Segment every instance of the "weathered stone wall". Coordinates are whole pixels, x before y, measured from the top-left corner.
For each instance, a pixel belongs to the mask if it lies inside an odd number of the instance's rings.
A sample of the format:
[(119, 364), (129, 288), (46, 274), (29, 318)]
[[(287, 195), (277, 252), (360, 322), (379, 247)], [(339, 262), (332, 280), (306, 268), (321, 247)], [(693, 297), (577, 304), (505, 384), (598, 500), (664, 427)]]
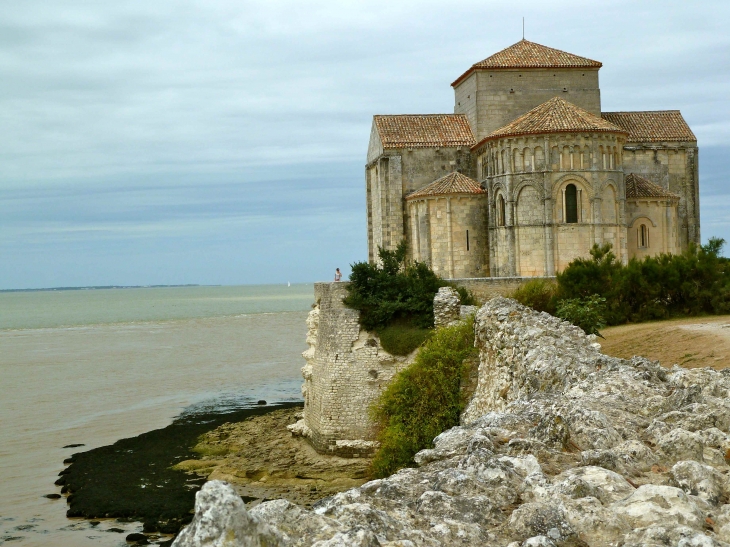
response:
[(700, 243), (699, 181), (698, 164), (698, 150), (696, 142), (644, 143), (627, 142), (624, 147), (623, 156), (625, 174), (636, 173), (646, 178), (668, 190), (681, 196), (678, 209), (679, 223), (678, 230), (680, 247), (685, 250), (689, 242)]
[(436, 196), (410, 200), (407, 205), (410, 220), (407, 240), (409, 244), (409, 258), (429, 264), (436, 273), (443, 277), (480, 277), (489, 273), (487, 249), (486, 195), (457, 195)]
[(402, 167), (401, 156), (383, 156), (373, 164), (366, 167), (366, 187), (368, 226), (369, 255), (371, 260), (376, 259), (377, 248), (394, 249), (403, 238), (404, 229), (402, 180)]
[[(679, 244), (677, 204), (675, 200), (626, 200), (626, 215), (628, 220), (627, 235), (629, 258), (641, 259), (647, 256), (653, 256), (663, 253), (680, 253), (681, 249)], [(641, 233), (642, 225), (644, 226), (645, 234), (644, 240), (642, 245)]]
[(409, 365), (411, 358), (393, 356), (383, 350), (376, 335), (362, 330), (358, 322), (359, 312), (348, 308), (342, 303), (348, 283), (315, 283), (315, 306), (309, 315), (307, 342), (310, 347), (303, 355), (307, 362), (302, 371), (304, 382), (302, 390), (305, 401), (304, 419), (290, 428), (293, 433), (305, 436), (319, 452), (348, 456), (365, 455), (374, 449), (372, 424), (368, 416), (368, 409), (397, 372)]
[(460, 278), (450, 279), (449, 281), (468, 290), (474, 295), (478, 302), (483, 303), (493, 298), (501, 296), (507, 296), (514, 292), (518, 287), (527, 282), (536, 279), (545, 279), (554, 280), (554, 277), (539, 276), (537, 277), (496, 277), (474, 278)]
[[(488, 192), (490, 275), (495, 276), (532, 276), (553, 275), (564, 268), (575, 258), (587, 256), (593, 244), (611, 243), (618, 258), (624, 262), (628, 260), (626, 237), (625, 198), (622, 165), (623, 135), (602, 133), (584, 134), (559, 133), (559, 134), (505, 138), (486, 143), (477, 150), (477, 165), (482, 184)], [(570, 184), (577, 188), (577, 223), (567, 223), (565, 191)]]
[(467, 115), (478, 142), (493, 131), (507, 124), (526, 112), (552, 98), (558, 96), (598, 116), (601, 114), (598, 69), (531, 69), (511, 70), (502, 69), (477, 71), (454, 87), (455, 97), (454, 113)]
[(380, 141), (374, 128), (368, 155), (379, 151), (381, 153), (367, 164), (365, 172), (366, 178), (366, 190), (369, 260), (374, 261), (377, 257), (377, 248), (394, 249), (403, 238), (411, 222), (404, 198), (409, 193), (422, 188), (452, 171), (458, 171), (470, 177), (475, 177), (475, 167), (469, 147), (391, 149), (384, 151), (373, 140)]

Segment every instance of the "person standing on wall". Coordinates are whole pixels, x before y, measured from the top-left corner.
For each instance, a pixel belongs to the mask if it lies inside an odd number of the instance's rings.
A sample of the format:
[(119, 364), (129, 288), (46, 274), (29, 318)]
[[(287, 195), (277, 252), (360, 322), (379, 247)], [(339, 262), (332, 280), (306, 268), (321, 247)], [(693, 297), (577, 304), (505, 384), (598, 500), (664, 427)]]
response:
[(342, 281), (341, 280), (342, 275), (339, 268), (336, 268), (334, 279), (335, 283), (336, 282)]

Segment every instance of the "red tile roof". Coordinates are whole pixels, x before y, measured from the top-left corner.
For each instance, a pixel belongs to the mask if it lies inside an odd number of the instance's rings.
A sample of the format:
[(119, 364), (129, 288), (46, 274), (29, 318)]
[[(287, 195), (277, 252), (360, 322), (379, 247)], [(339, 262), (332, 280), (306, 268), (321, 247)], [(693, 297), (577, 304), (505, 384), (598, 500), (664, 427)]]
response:
[(478, 69), (489, 69), (552, 68), (600, 68), (602, 63), (532, 42), (524, 39), (475, 64), (451, 84), (456, 85), (472, 72)]
[(628, 132), (628, 142), (694, 141), (697, 139), (678, 110), (670, 110), (668, 111), (605, 112), (601, 113), (603, 118), (616, 125)]
[(477, 146), (487, 141), (509, 136), (566, 132), (607, 132), (626, 133), (623, 129), (559, 97), (555, 97), (538, 106), (506, 125), (494, 131), (477, 144)]
[(680, 199), (680, 196), (667, 190), (643, 177), (631, 172), (625, 177), (626, 197), (628, 199), (651, 198)]
[(433, 114), (431, 115), (374, 115), (374, 122), (377, 128), (384, 149), (439, 147), (458, 147), (463, 146), (470, 147), (476, 142), (465, 114)]
[(407, 195), (405, 199), (408, 200), (425, 197), (449, 194), (486, 194), (485, 190), (482, 189), (476, 181), (456, 171), (440, 178), (423, 188)]

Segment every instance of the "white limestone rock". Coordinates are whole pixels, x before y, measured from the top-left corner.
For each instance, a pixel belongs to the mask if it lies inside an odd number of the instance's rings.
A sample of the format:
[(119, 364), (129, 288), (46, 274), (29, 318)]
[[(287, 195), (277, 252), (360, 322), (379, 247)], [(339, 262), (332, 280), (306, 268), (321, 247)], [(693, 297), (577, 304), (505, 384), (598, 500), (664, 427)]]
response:
[(715, 469), (707, 465), (702, 464), (696, 461), (681, 461), (674, 465), (670, 471), (674, 484), (689, 494), (697, 496), (711, 504), (716, 505), (726, 494), (726, 478)]
[(570, 469), (556, 477), (553, 482), (555, 491), (571, 498), (595, 497), (603, 504), (607, 505), (626, 498), (633, 494), (635, 489), (620, 475), (612, 471), (599, 467), (587, 466)]
[(704, 517), (697, 505), (691, 500), (683, 490), (669, 486), (647, 484), (639, 487), (631, 496), (614, 504), (612, 508), (618, 514), (625, 516), (631, 523), (634, 528), (638, 528), (650, 526), (666, 526), (673, 527), (678, 524), (701, 530), (704, 522)]
[(478, 306), (468, 305), (461, 305), (460, 308), (459, 319), (464, 320), (475, 315), (478, 310)]
[(460, 320), (460, 298), (458, 293), (453, 287), (440, 287), (434, 298), (434, 323), (436, 327), (447, 326), (455, 323)]
[[(476, 312), (475, 329), (480, 358), (477, 388), (462, 417), (463, 424), (437, 436), (433, 447), (416, 454), (417, 468), (410, 468), (320, 501), (311, 511), (282, 501), (264, 502), (247, 514), (232, 501), (229, 515), (221, 508), (214, 515), (222, 521), (213, 530), (250, 530), (253, 538), (272, 537), (273, 545), (295, 546), (376, 545), (394, 547), (432, 547), (465, 545), (573, 547), (586, 544), (592, 547), (701, 546), (730, 547), (729, 467), (724, 457), (730, 446), (730, 396), (730, 371), (667, 369), (643, 358), (625, 360), (602, 355), (583, 331), (546, 314), (539, 314), (508, 299), (495, 298)], [(214, 513), (197, 506), (194, 528)], [(218, 544), (180, 543), (180, 547)]]
[(305, 420), (302, 418), (293, 424), (287, 425), (287, 428), (294, 437), (298, 436), (307, 438), (311, 436), (311, 429), (305, 424)]
[(195, 514), (192, 522), (182, 530), (173, 543), (173, 547), (275, 547), (284, 545), (283, 537), (257, 517), (248, 513), (241, 498), (230, 485), (221, 481), (209, 481), (196, 493)]

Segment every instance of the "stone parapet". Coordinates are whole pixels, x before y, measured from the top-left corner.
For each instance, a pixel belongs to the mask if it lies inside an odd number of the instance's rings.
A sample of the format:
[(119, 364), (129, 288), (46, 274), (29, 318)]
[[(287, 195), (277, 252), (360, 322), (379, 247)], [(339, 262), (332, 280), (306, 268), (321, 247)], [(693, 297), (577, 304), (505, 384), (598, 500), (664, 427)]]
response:
[(479, 302), (483, 303), (495, 297), (502, 296), (508, 296), (521, 285), (529, 281), (536, 279), (554, 280), (556, 277), (545, 276), (540, 277), (496, 277), (474, 278), (464, 278), (450, 279), (449, 281), (470, 291)]

